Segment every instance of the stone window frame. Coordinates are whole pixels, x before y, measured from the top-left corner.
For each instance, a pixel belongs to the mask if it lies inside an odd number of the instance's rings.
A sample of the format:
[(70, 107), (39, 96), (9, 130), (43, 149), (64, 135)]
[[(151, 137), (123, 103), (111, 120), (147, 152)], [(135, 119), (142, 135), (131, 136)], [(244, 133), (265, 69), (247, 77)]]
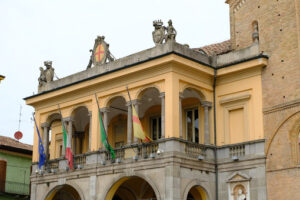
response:
[(229, 123), (230, 123), (229, 119), (229, 115), (230, 111), (238, 109), (243, 109), (244, 115), (244, 136), (245, 140), (249, 140), (250, 139), (249, 120), (249, 106), (251, 95), (249, 92), (248, 92), (237, 95), (236, 95), (229, 97), (225, 97), (221, 98), (220, 103), (223, 108), (223, 112), (224, 132), (224, 136), (223, 134), (224, 142), (227, 144), (231, 143), (230, 138), (230, 127)]

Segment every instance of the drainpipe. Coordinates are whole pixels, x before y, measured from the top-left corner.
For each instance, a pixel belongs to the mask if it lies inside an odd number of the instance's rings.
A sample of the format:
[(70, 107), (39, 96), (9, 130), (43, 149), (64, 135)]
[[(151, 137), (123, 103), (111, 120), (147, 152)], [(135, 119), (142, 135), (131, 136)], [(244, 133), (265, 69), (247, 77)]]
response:
[(217, 149), (217, 143), (216, 126), (216, 100), (215, 93), (216, 81), (217, 71), (218, 70), (214, 69), (214, 74), (213, 91), (213, 100), (214, 116), (214, 143), (215, 147), (214, 149), (215, 165), (215, 180), (216, 186), (215, 184), (216, 192), (216, 200), (218, 200), (218, 165), (217, 160), (218, 162)]

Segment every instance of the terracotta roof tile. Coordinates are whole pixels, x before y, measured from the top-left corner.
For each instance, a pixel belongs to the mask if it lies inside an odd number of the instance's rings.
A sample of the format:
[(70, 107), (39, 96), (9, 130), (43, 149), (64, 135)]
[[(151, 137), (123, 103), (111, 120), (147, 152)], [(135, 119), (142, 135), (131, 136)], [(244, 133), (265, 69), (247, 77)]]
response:
[(4, 136), (0, 136), (0, 147), (3, 146), (7, 146), (16, 148), (21, 149), (32, 151), (33, 148), (32, 145), (22, 143), (12, 138)]
[(203, 52), (209, 56), (216, 55), (218, 55), (226, 53), (232, 50), (231, 45), (230, 39), (222, 42), (209, 45), (204, 46), (199, 48), (194, 48), (194, 50), (201, 52)]

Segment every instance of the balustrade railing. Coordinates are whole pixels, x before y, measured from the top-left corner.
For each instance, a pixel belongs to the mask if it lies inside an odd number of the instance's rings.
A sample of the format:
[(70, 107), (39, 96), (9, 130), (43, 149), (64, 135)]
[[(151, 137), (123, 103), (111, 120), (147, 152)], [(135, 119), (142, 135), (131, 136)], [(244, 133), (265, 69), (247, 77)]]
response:
[(229, 148), (229, 151), (230, 157), (235, 157), (233, 156), (240, 157), (245, 155), (245, 144), (239, 144), (241, 145), (236, 145)]
[(57, 170), (59, 167), (59, 160), (55, 159), (56, 160), (49, 160), (47, 163), (47, 169), (53, 170)]
[[(115, 159), (119, 158), (120, 159), (124, 159), (125, 153), (125, 148), (123, 147), (118, 148), (114, 149), (115, 157)], [(113, 160), (113, 159), (110, 152), (109, 151), (105, 151), (105, 154), (106, 160)]]
[(152, 142), (150, 143), (145, 143), (138, 146), (138, 156), (142, 158), (147, 158), (151, 156), (152, 153), (153, 155), (157, 152), (158, 148), (158, 143), (156, 142)]
[[(88, 153), (74, 156), (74, 167), (78, 169), (79, 168), (84, 168), (85, 165), (98, 163), (105, 164), (105, 161), (112, 161), (111, 163), (123, 161), (127, 159), (143, 159), (154, 158), (158, 156), (162, 153), (172, 151), (177, 151), (181, 155), (185, 155), (188, 157), (200, 160), (206, 159), (213, 160), (215, 155), (212, 152), (216, 150), (221, 152), (220, 153), (219, 159), (238, 159), (246, 155), (245, 149), (252, 145), (260, 143), (263, 145), (263, 141), (260, 140), (249, 143), (242, 143), (229, 145), (225, 145), (220, 147), (216, 147), (211, 145), (207, 145), (195, 143), (184, 140), (177, 138), (169, 138), (165, 139), (162, 139), (148, 143), (127, 145), (119, 148), (114, 148), (115, 155), (115, 159), (113, 159), (109, 151), (103, 150)], [(47, 168), (50, 173), (57, 171), (51, 169), (64, 170), (66, 165), (59, 161), (65, 161), (61, 159), (49, 160), (47, 163)]]
[(207, 148), (206, 146), (201, 144), (193, 143), (186, 141), (185, 144), (185, 152), (187, 155), (188, 156), (194, 158), (199, 158), (197, 157), (201, 156), (205, 157), (206, 155), (206, 148)]
[(76, 169), (78, 166), (84, 166), (86, 163), (86, 156), (85, 154), (81, 154), (79, 155), (75, 155), (73, 159), (74, 165)]

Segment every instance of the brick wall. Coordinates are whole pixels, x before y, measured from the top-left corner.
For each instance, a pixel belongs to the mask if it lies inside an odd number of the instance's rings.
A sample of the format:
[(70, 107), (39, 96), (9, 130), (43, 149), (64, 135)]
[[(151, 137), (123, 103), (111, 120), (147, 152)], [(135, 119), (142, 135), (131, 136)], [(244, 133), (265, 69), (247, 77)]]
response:
[(300, 154), (297, 141), (298, 130), (295, 124), (300, 124), (300, 30), (300, 4), (299, 0), (228, 0), (227, 2), (230, 6), (231, 41), (235, 49), (240, 49), (252, 45), (253, 22), (257, 20), (259, 28), (259, 38), (260, 50), (269, 55), (269, 61), (268, 65), (263, 71), (262, 75), (263, 97), (264, 119), (264, 132), (266, 140), (267, 166), (267, 187), (268, 199), (274, 200), (287, 199), (300, 199), (300, 180), (299, 176), (300, 172)]

